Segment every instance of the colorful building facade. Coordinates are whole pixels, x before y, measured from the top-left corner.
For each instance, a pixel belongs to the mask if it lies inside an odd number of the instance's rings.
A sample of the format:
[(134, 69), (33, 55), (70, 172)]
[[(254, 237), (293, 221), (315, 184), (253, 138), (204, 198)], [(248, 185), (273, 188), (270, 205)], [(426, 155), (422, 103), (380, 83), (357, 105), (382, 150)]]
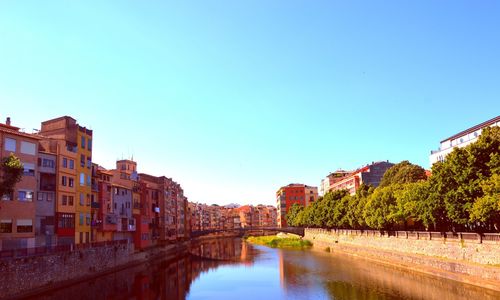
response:
[(294, 204), (305, 206), (316, 201), (318, 196), (318, 187), (309, 186), (304, 184), (290, 184), (282, 187), (276, 192), (277, 206), (277, 223), (278, 227), (287, 227), (286, 218), (286, 214)]

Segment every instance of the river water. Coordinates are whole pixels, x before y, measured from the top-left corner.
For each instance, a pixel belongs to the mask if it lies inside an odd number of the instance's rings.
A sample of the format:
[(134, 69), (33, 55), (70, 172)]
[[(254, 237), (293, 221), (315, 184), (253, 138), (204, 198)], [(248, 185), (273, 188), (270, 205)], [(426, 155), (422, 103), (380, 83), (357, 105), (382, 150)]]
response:
[(500, 293), (444, 279), (374, 263), (360, 258), (355, 258), (344, 255), (306, 250), (284, 250), (251, 245), (240, 239), (231, 238), (201, 242), (193, 246), (190, 252), (172, 261), (161, 261), (151, 262), (60, 289), (32, 297), (31, 299), (93, 299), (221, 299), (254, 300), (277, 299), (434, 299), (500, 299)]

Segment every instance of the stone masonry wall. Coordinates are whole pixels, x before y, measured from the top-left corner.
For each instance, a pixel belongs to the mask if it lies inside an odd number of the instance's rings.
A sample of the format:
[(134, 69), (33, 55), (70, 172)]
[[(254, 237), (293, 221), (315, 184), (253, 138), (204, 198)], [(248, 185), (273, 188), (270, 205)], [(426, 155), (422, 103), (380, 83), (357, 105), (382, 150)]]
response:
[(0, 260), (0, 274), (2, 274), (2, 280), (0, 280), (0, 299), (18, 294), (55, 283), (59, 283), (78, 278), (89, 276), (121, 266), (140, 258), (133, 254), (133, 244), (118, 244), (106, 246), (77, 250), (71, 252), (40, 256), (21, 258), (10, 260)]
[[(306, 229), (304, 238), (311, 241), (317, 249), (343, 252), (420, 271), (460, 281), (500, 290), (500, 243), (493, 241), (485, 241), (481, 243), (461, 240), (447, 241), (443, 239), (434, 240), (386, 236), (371, 236), (351, 234), (347, 231), (334, 231), (319, 229)], [(480, 278), (485, 281), (478, 284), (476, 278)]]

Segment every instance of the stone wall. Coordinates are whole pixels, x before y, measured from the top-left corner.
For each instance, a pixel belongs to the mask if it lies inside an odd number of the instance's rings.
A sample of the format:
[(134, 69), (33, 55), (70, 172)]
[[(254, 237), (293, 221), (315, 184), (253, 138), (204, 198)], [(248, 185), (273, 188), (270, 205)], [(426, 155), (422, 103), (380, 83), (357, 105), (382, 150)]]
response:
[(125, 265), (135, 260), (141, 259), (146, 254), (142, 253), (134, 254), (133, 244), (116, 244), (106, 246), (77, 250), (70, 252), (49, 255), (21, 258), (10, 260), (0, 260), (0, 274), (2, 274), (2, 279), (0, 282), (0, 299), (2, 299), (56, 283), (58, 284), (87, 276), (92, 276), (117, 267)]
[[(370, 236), (349, 233), (349, 231), (334, 231), (319, 229), (306, 229), (304, 238), (310, 240), (316, 249), (332, 251), (339, 251), (416, 270), (468, 283), (477, 284), (477, 278), (485, 279), (480, 285), (500, 290), (500, 243), (493, 241), (484, 241), (480, 243), (476, 241), (435, 239), (434, 240), (388, 236)], [(468, 276), (460, 278), (459, 274)]]

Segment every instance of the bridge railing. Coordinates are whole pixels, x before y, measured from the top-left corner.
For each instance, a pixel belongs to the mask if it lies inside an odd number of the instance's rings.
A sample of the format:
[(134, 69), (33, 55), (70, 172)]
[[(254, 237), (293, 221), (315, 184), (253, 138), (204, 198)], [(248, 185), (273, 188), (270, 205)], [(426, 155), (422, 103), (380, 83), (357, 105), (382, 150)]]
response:
[(282, 228), (276, 227), (244, 227), (242, 228), (237, 228), (217, 229), (195, 230), (191, 231), (191, 237), (197, 237), (202, 236), (210, 234), (226, 232), (241, 232), (243, 233), (249, 231), (274, 231), (281, 232), (292, 233), (300, 235), (304, 235), (304, 228), (300, 227), (286, 227)]
[(451, 241), (475, 243), (495, 243), (500, 244), (500, 233), (484, 233), (462, 232), (441, 232), (419, 231), (401, 231), (367, 230), (336, 229), (310, 228), (306, 228), (306, 231), (316, 234), (327, 234), (364, 236), (379, 237), (392, 237), (400, 239), (432, 240)]

